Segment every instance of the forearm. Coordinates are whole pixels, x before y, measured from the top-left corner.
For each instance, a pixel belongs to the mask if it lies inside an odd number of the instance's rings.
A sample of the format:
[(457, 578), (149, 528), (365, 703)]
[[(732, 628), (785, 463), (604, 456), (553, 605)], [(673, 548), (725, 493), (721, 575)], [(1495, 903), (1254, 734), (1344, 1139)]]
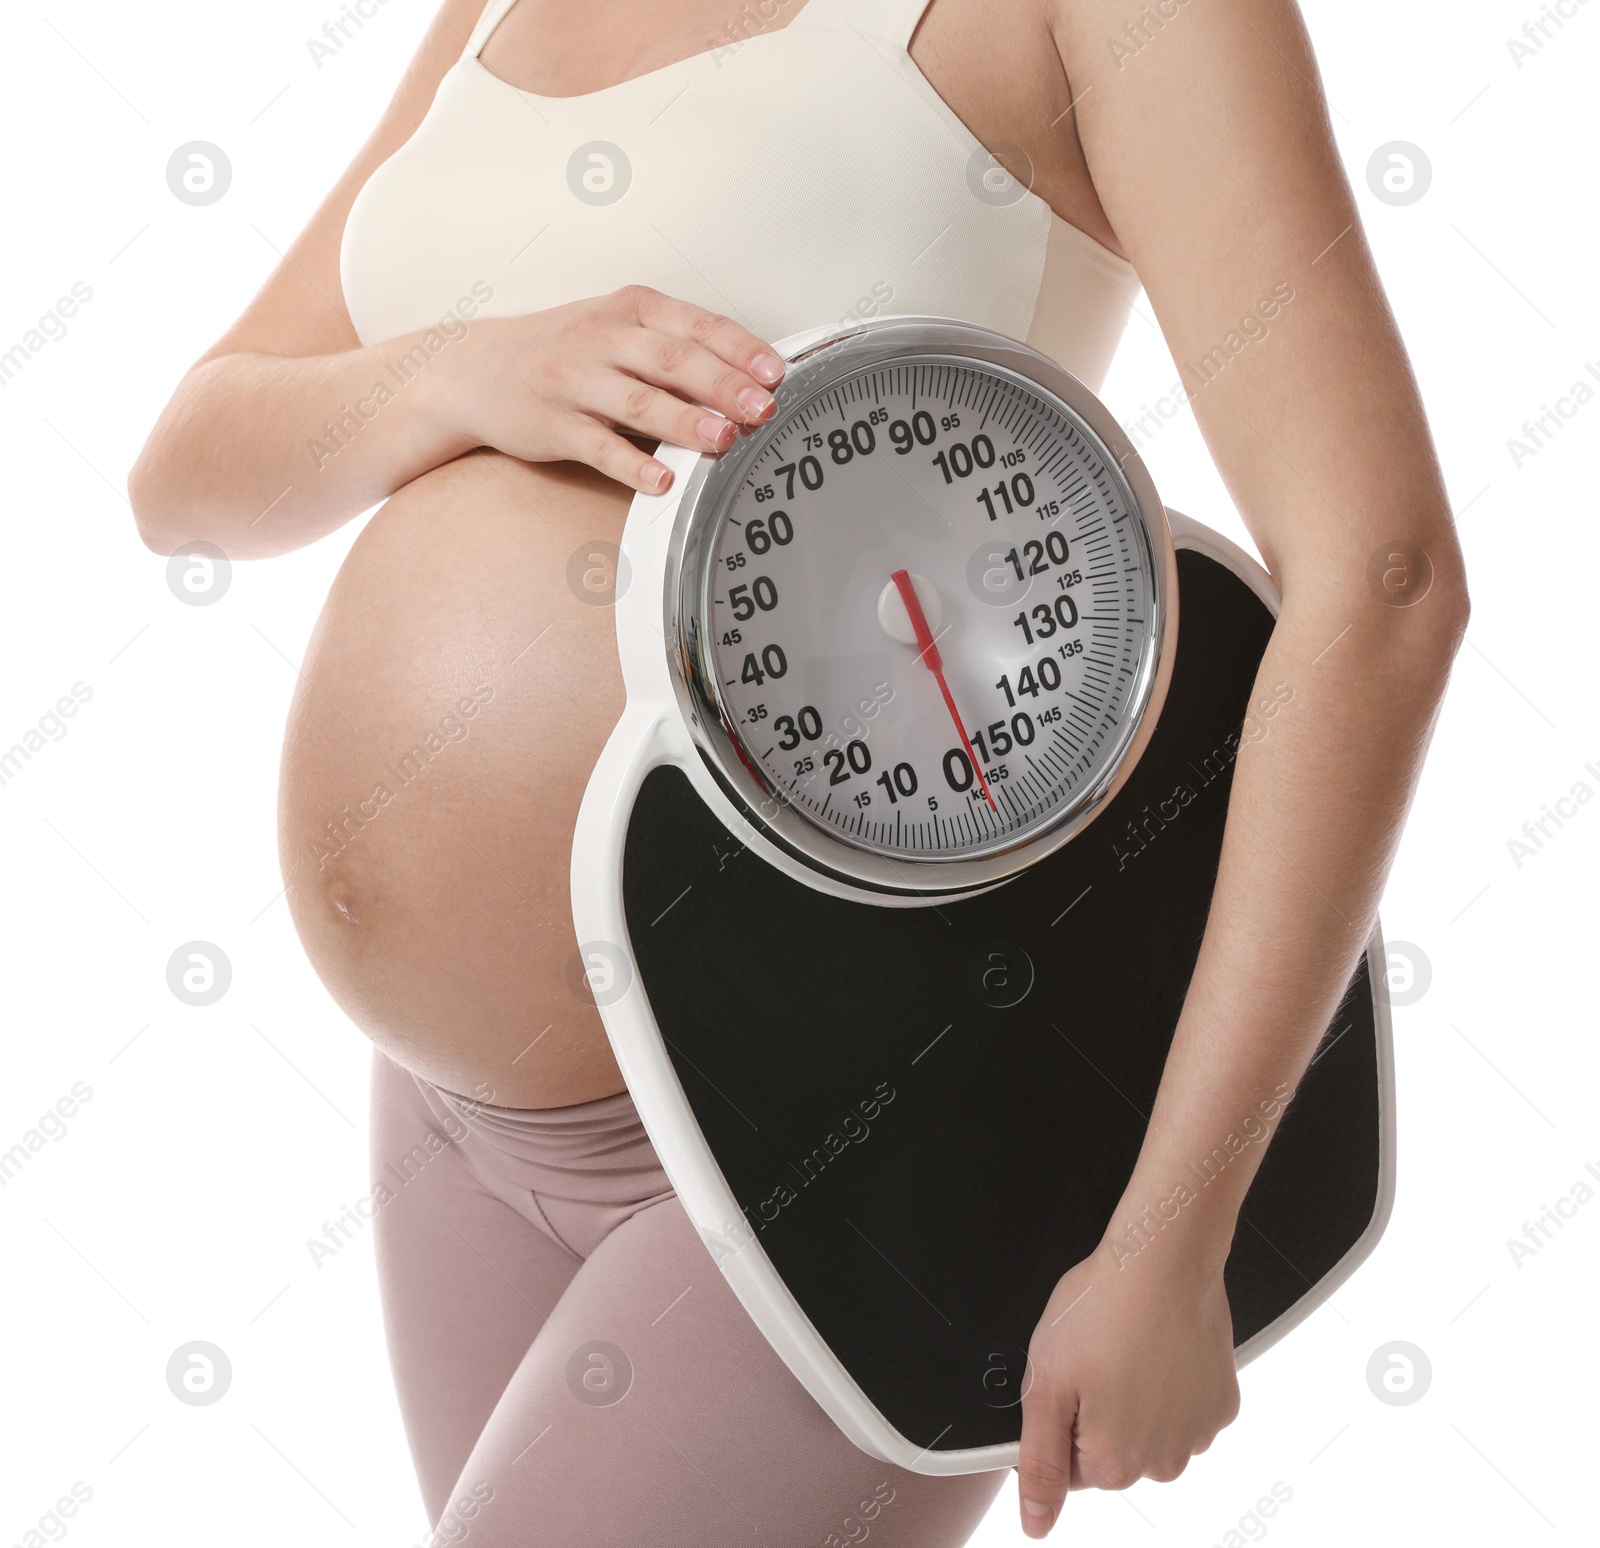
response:
[(1328, 1028), (1367, 940), (1454, 654), (1462, 615), (1449, 583), (1414, 608), (1384, 607), (1351, 576), (1343, 587), (1325, 583), (1285, 605), (1264, 656), (1240, 742), (1211, 914), (1138, 1162), (1106, 1237), (1116, 1262), (1156, 1241), (1180, 1244), (1160, 1251), (1220, 1268), (1232, 1240), (1237, 1213), (1284, 1109)]
[(423, 473), (470, 449), (442, 404), (440, 352), (464, 347), (460, 333), (454, 342), (419, 332), (376, 346), (310, 358), (234, 353), (207, 360), (191, 370), (160, 418), (128, 479), (130, 498), (146, 545), (163, 554), (197, 538), (213, 543), (234, 559), (280, 554), (312, 542)]

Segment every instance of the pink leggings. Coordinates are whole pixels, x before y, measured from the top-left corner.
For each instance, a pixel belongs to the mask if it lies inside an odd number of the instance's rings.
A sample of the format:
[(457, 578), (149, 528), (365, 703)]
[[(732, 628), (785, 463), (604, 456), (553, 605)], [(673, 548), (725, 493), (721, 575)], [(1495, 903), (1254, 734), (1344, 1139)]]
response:
[(848, 1441), (772, 1351), (722, 1278), (667, 1180), (627, 1092), (559, 1109), (521, 1110), (484, 1106), (434, 1087), (375, 1052), (371, 1123), (376, 1247), (386, 1333), (402, 1415), (435, 1542), (487, 1548), (701, 1548), (750, 1541), (772, 1548), (826, 1548), (870, 1539), (886, 1548), (953, 1548), (968, 1541), (1008, 1475), (1002, 1472), (937, 1479), (875, 1460)]

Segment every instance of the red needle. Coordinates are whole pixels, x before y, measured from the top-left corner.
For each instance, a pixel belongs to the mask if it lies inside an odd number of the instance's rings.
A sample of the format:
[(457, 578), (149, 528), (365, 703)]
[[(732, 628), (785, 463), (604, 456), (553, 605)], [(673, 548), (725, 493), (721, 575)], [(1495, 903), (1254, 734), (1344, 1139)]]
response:
[(955, 705), (942, 670), (942, 660), (907, 571), (902, 569), (894, 572), (891, 577), (898, 589), (911, 621), (922, 660), (934, 674), (959, 735), (962, 745), (991, 809), (998, 815), (998, 809)]

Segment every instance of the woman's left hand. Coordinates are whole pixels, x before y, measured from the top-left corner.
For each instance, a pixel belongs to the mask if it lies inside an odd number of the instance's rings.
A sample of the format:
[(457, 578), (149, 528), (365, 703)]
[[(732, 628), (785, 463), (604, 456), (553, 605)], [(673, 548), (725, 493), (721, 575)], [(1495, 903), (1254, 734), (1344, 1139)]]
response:
[(1108, 1238), (1060, 1279), (1030, 1342), (1018, 1471), (1023, 1531), (1041, 1538), (1052, 1528), (1068, 1490), (1092, 1487), (1122, 1490), (1142, 1477), (1169, 1482), (1237, 1415), (1239, 1405), (1231, 1317), (1222, 1278), (1223, 1253), (1197, 1251), (1192, 1241), (1157, 1233), (1135, 1252), (1126, 1241)]

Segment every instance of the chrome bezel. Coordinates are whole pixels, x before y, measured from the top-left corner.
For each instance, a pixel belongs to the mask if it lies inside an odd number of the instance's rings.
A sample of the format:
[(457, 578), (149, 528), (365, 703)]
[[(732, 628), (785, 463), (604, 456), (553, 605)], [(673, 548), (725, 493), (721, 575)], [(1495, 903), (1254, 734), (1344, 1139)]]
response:
[[(946, 896), (995, 884), (1034, 864), (1082, 831), (1121, 788), (1152, 735), (1168, 683), (1176, 642), (1176, 571), (1174, 546), (1165, 511), (1148, 473), (1114, 418), (1088, 387), (1048, 357), (994, 330), (945, 318), (893, 317), (851, 325), (810, 343), (790, 361), (771, 420), (719, 457), (702, 456), (683, 486), (668, 553), (664, 591), (664, 628), (676, 696), (697, 752), (736, 811), (770, 840), (820, 874), (871, 892)], [(842, 380), (903, 358), (963, 365), (1007, 377), (1053, 405), (1098, 450), (1135, 523), (1152, 580), (1152, 625), (1118, 737), (1103, 755), (1098, 772), (1062, 808), (1027, 831), (957, 855), (891, 855), (819, 823), (766, 779), (752, 753), (747, 756), (725, 706), (702, 623), (711, 614), (712, 558), (721, 523), (749, 468), (796, 409)]]

